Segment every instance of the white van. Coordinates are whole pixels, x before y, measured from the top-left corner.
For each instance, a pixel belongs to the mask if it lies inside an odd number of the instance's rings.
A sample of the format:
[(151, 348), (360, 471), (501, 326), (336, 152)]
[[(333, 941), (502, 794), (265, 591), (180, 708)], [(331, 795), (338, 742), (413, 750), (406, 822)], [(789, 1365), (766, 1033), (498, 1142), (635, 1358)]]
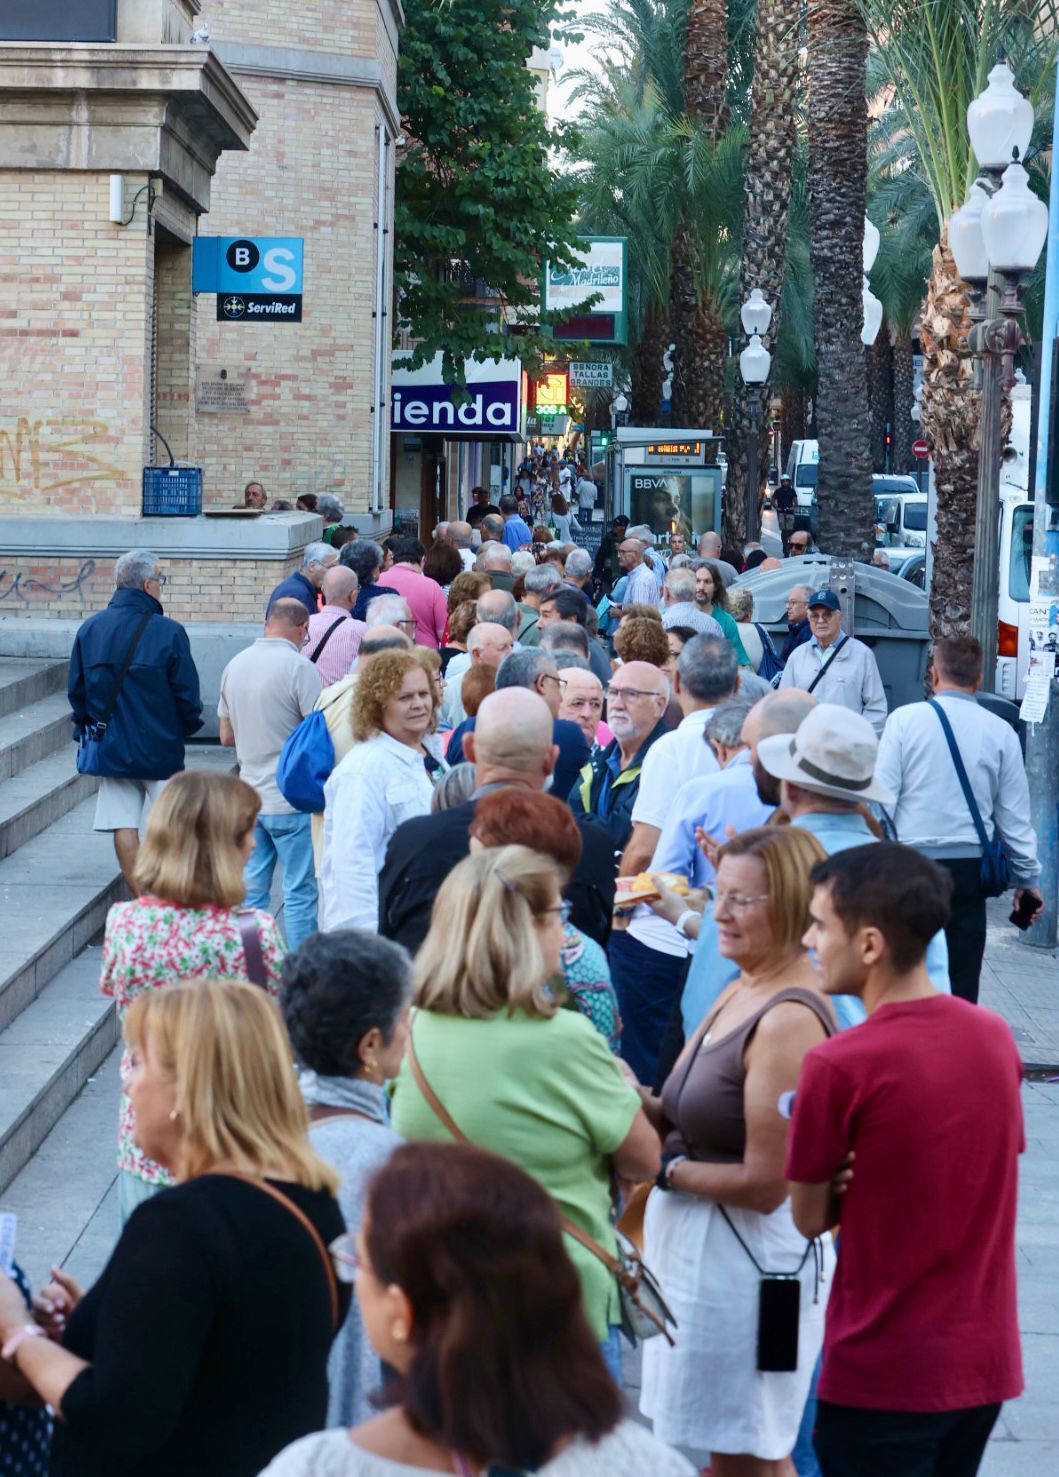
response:
[(1000, 535), (998, 601), (998, 654), (995, 691), (1018, 701), (1023, 697), (1029, 658), (1029, 610), (1034, 511), (1032, 492), (1028, 485), (1032, 390), (1028, 384), (1018, 383), (1012, 391), (1012, 427), (1000, 474)]
[(811, 507), (817, 486), (819, 466), (819, 442), (813, 438), (792, 441), (786, 465), (786, 474), (791, 480), (798, 499), (799, 507)]

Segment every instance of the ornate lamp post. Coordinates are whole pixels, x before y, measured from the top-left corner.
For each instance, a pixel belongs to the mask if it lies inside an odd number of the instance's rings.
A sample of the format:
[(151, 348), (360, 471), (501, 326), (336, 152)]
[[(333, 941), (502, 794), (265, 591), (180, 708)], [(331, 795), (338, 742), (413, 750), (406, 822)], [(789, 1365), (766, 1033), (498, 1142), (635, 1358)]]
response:
[(874, 342), (881, 326), (883, 314), (883, 304), (872, 292), (869, 285), (868, 277), (877, 256), (880, 244), (880, 233), (871, 220), (865, 216), (864, 226), (862, 295), (863, 317), (861, 340), (866, 347), (870, 347)]
[(758, 537), (758, 460), (762, 389), (768, 378), (771, 366), (771, 356), (762, 342), (762, 335), (767, 332), (773, 312), (759, 288), (754, 288), (740, 310), (742, 325), (750, 340), (739, 356), (740, 373), (746, 388), (749, 426), (745, 518), (745, 535), (748, 540)]
[(1029, 191), (1028, 178), (1019, 161), (1029, 145), (1034, 119), (1032, 104), (1017, 91), (1010, 70), (1002, 60), (990, 71), (987, 89), (967, 107), (968, 131), (982, 174), (971, 187), (966, 201), (951, 217), (948, 237), (956, 266), (968, 289), (972, 324), (967, 343), (974, 355), (975, 386), (980, 392), (979, 455), (972, 598), (971, 629), (983, 648), (985, 684), (992, 689), (996, 671), (999, 532), (1000, 421), (1003, 395), (1014, 382), (1015, 357), (1024, 338), (1020, 324), (1022, 291), (1043, 247), (1048, 231), (1048, 208)]

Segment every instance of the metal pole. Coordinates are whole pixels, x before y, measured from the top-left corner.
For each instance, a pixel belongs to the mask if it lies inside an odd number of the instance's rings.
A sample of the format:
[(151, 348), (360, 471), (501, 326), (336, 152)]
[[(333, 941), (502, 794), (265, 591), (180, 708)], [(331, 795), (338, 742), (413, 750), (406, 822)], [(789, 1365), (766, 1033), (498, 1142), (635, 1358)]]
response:
[[(1000, 364), (996, 355), (983, 348), (980, 358), (981, 375), (980, 426), (971, 617), (971, 632), (981, 645), (983, 653), (983, 687), (993, 692), (996, 682), (999, 561), (999, 500), (1001, 399)], [(990, 324), (998, 317), (999, 301), (995, 274), (991, 270), (985, 302), (985, 321)]]
[(757, 540), (759, 532), (757, 525), (758, 497), (758, 466), (759, 408), (760, 392), (758, 388), (747, 386), (747, 392), (749, 423), (745, 526), (745, 537), (747, 541)]
[[(1036, 599), (1051, 605), (1059, 598), (1059, 508), (1047, 503), (1049, 460), (1056, 450), (1048, 445), (1053, 432), (1051, 406), (1057, 391), (1053, 348), (1059, 328), (1059, 170), (1053, 168), (1051, 175), (1045, 297), (1043, 320), (1034, 510), (1033, 564), (1039, 570)], [(1027, 727), (1026, 764), (1030, 790), (1032, 823), (1038, 839), (1038, 853), (1042, 868), (1040, 886), (1045, 906), (1040, 920), (1022, 937), (1029, 946), (1051, 949), (1056, 946), (1059, 915), (1059, 749), (1059, 694), (1053, 679), (1044, 721)], [(1059, 79), (1057, 75), (1057, 106), (1054, 123), (1053, 160), (1059, 156)]]

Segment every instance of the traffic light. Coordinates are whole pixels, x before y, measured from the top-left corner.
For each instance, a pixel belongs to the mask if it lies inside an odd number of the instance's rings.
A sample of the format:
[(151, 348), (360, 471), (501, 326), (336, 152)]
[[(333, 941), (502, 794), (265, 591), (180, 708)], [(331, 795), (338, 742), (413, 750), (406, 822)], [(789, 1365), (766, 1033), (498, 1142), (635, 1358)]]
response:
[(607, 431), (598, 432), (598, 445), (603, 450), (608, 450), (611, 442), (611, 433)]

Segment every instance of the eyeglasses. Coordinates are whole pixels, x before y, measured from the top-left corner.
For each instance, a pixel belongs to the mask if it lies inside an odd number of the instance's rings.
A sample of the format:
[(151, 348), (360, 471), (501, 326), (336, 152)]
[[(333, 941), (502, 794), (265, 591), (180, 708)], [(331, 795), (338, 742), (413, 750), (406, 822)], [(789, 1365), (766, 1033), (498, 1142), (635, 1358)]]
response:
[(789, 548), (793, 550), (799, 550), (804, 552), (808, 546), (808, 541), (800, 541), (796, 542), (792, 540), (789, 543)]
[(560, 904), (553, 907), (541, 909), (535, 916), (538, 917), (543, 917), (549, 914), (559, 914), (563, 925), (569, 921), (572, 910), (572, 904), (564, 899)]
[(735, 893), (714, 891), (712, 895), (714, 904), (729, 908), (732, 912), (741, 913), (752, 909), (756, 904), (769, 901), (769, 895), (743, 896)]
[(163, 573), (155, 574), (148, 580), (145, 583), (155, 582), (161, 587), (164, 587), (167, 582), (167, 576)]
[(622, 702), (634, 699), (659, 698), (661, 693), (634, 689), (627, 687), (611, 687), (607, 689), (606, 695), (609, 703), (619, 698)]
[(540, 674), (541, 680), (555, 681), (562, 691), (565, 687), (566, 683), (561, 679), (557, 675), (545, 672)]
[(414, 629), (416, 625), (416, 622), (414, 618), (397, 620), (394, 624), (399, 627), (409, 627)]
[(337, 1279), (346, 1284), (353, 1284), (361, 1273), (372, 1273), (373, 1269), (367, 1261), (357, 1253), (355, 1238), (346, 1232), (331, 1242), (328, 1248), (332, 1261)]

